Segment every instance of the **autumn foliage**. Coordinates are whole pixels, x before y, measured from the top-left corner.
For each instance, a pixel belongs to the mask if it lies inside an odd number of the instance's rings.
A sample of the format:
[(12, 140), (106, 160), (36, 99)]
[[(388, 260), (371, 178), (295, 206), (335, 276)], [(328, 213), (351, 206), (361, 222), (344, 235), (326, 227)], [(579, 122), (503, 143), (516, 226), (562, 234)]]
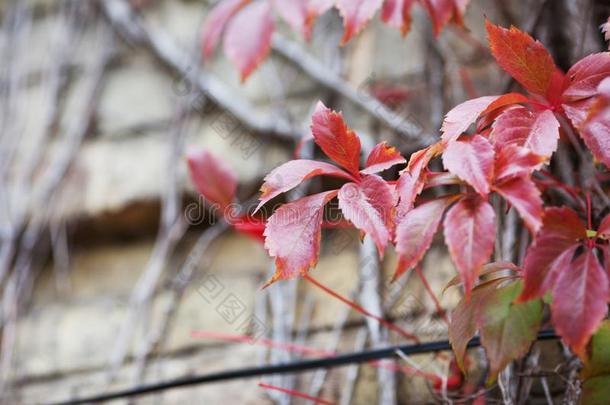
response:
[[(449, 285), (462, 284), (465, 297), (453, 313), (449, 334), (458, 362), (462, 366), (468, 341), (478, 332), (490, 363), (490, 380), (512, 360), (525, 354), (543, 324), (543, 307), (550, 304), (551, 325), (569, 347), (584, 360), (588, 357), (587, 346), (607, 315), (610, 279), (610, 213), (593, 209), (590, 196), (594, 193), (598, 176), (610, 168), (610, 52), (587, 55), (565, 72), (558, 68), (544, 45), (516, 28), (504, 28), (486, 22), (490, 51), (499, 64), (526, 92), (479, 97), (456, 106), (445, 115), (438, 142), (412, 154), (407, 161), (396, 149), (385, 143), (377, 144), (361, 165), (361, 143), (358, 136), (345, 122), (342, 115), (319, 102), (311, 119), (313, 140), (330, 161), (298, 159), (283, 164), (264, 177), (258, 209), (279, 195), (316, 176), (331, 176), (344, 182), (340, 187), (285, 203), (270, 216), (265, 225), (264, 245), (276, 263), (276, 273), (268, 284), (307, 273), (318, 261), (325, 206), (335, 198), (344, 218), (374, 241), (381, 258), (389, 245), (393, 245), (399, 257), (394, 280), (419, 265), (440, 228), (459, 277)], [(308, 38), (315, 18), (334, 4), (343, 16), (346, 43), (380, 8), (382, 20), (406, 33), (409, 29), (410, 9), (415, 0), (387, 1), (243, 1), (228, 0), (220, 3), (210, 15), (204, 30), (204, 53), (209, 56), (224, 33), (224, 49), (246, 79), (269, 49), (275, 14)], [(511, 206), (518, 213), (531, 238), (522, 267), (493, 257), (500, 216)], [(586, 146), (579, 158), (591, 166), (591, 177), (579, 188), (560, 183), (548, 170), (560, 142), (580, 143)], [(437, 33), (449, 22), (459, 23), (467, 1), (422, 1)], [(245, 47), (231, 25), (257, 16), (249, 35), (256, 40), (246, 53), (235, 49), (236, 42)], [(213, 194), (197, 181), (197, 159), (192, 159), (193, 178), (204, 196), (225, 205), (232, 193), (228, 183)], [(379, 173), (392, 167), (406, 164), (395, 181), (385, 180)], [(566, 197), (560, 204), (549, 194), (556, 190)], [(439, 160), (444, 170), (435, 172), (430, 165)], [(224, 179), (231, 177), (219, 170)], [(434, 188), (442, 191), (423, 193)]]

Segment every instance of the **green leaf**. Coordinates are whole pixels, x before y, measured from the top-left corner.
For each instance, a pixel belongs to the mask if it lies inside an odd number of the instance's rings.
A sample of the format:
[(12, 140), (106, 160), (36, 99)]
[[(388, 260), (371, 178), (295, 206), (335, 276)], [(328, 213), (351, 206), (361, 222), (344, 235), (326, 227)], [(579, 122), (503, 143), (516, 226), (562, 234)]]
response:
[(519, 295), (522, 289), (522, 282), (516, 282), (505, 287), (497, 289), (493, 297), (484, 308), (480, 310), (477, 321), (480, 331), (482, 345), (485, 349), (490, 368), (489, 372), (488, 383), (493, 382), (501, 370), (511, 361), (524, 355), (537, 336), (541, 321), (543, 305), (541, 300), (537, 299), (517, 304), (512, 303)]
[(610, 375), (603, 375), (587, 379), (582, 386), (582, 394), (579, 402), (584, 405), (604, 405), (608, 404), (608, 398), (610, 398)]
[(610, 374), (610, 320), (606, 320), (601, 325), (596, 333), (592, 337), (590, 345), (590, 353), (589, 357), (585, 362), (584, 367), (581, 373), (581, 377), (585, 379), (606, 374)]

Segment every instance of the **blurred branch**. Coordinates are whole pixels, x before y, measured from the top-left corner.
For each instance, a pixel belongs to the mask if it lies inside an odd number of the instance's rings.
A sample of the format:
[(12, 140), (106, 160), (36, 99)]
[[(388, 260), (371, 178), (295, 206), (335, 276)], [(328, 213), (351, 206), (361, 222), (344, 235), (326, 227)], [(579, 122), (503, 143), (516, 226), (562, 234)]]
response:
[(215, 104), (232, 114), (247, 128), (261, 135), (269, 136), (283, 140), (294, 141), (300, 138), (301, 134), (292, 130), (291, 126), (277, 120), (272, 115), (264, 119), (259, 117), (252, 105), (245, 101), (243, 97), (233, 93), (227, 86), (215, 77), (190, 63), (191, 59), (187, 53), (181, 50), (167, 34), (159, 29), (151, 30), (125, 0), (106, 0), (100, 2), (105, 15), (115, 28), (128, 43), (144, 45), (165, 65), (184, 80), (187, 80)]
[(356, 89), (343, 79), (331, 69), (325, 66), (305, 51), (301, 45), (286, 39), (280, 35), (273, 35), (272, 46), (274, 51), (292, 63), (317, 82), (343, 97), (359, 107), (381, 123), (406, 139), (414, 148), (426, 146), (437, 141), (436, 137), (425, 132), (423, 127), (411, 117), (401, 116), (389, 109), (382, 103), (377, 100), (364, 89)]

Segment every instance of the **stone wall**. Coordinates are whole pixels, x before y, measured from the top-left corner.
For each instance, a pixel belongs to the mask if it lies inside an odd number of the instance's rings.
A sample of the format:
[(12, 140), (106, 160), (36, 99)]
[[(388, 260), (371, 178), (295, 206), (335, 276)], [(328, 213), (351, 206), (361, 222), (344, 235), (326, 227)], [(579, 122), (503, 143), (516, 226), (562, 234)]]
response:
[[(44, 212), (44, 230), (36, 249), (37, 267), (31, 266), (35, 284), (16, 325), (15, 350), (10, 373), (13, 389), (5, 397), (7, 403), (43, 403), (134, 386), (136, 382), (151, 382), (260, 364), (283, 357), (258, 344), (236, 343), (192, 336), (196, 330), (233, 334), (247, 333), (249, 316), (255, 315), (272, 339), (275, 322), (270, 297), (275, 286), (261, 291), (260, 287), (271, 271), (271, 262), (258, 243), (229, 231), (213, 242), (196, 263), (195, 275), (182, 296), (174, 303), (176, 277), (200, 235), (209, 227), (205, 224), (189, 227), (167, 256), (151, 301), (134, 317), (133, 292), (143, 273), (158, 259), (160, 218), (171, 184), (177, 184), (178, 204), (200, 203), (187, 176), (183, 150), (203, 146), (226, 160), (239, 173), (241, 198), (251, 197), (268, 170), (291, 158), (293, 144), (245, 130), (246, 147), (217, 125), (223, 109), (212, 105), (178, 114), (192, 92), (181, 77), (158, 60), (146, 45), (126, 43), (96, 10), (70, 44), (66, 91), (62, 92), (56, 135), (44, 137), (44, 123), (50, 107), (44, 96), (47, 82), (35, 78), (46, 70), (55, 54), (52, 37), (60, 25), (61, 2), (34, 1), (31, 27), (17, 56), (32, 78), (21, 89), (30, 102), (13, 120), (28, 124), (19, 128), (17, 167), (39, 150), (51, 163), (76, 117), (86, 113), (85, 91), (100, 49), (99, 37), (107, 34), (111, 60), (94, 103), (93, 120), (63, 181), (51, 199), (37, 193), (49, 179), (36, 177), (24, 188), (17, 177), (7, 183), (10, 209), (0, 223), (7, 225), (22, 206), (31, 217)], [(416, 119), (432, 132), (437, 121), (431, 99), (431, 52), (441, 52), (446, 59), (438, 72), (444, 84), (441, 95), (443, 111), (468, 97), (460, 71), (467, 71), (479, 95), (501, 92), (501, 72), (473, 41), (484, 43), (483, 14), (500, 22), (506, 17), (490, 1), (472, 1), (465, 24), (472, 30), (468, 41), (451, 28), (431, 43), (429, 21), (420, 7), (415, 7), (413, 30), (406, 39), (376, 21), (345, 48), (336, 48), (341, 31), (337, 14), (322, 17), (307, 50), (354, 86), (364, 88), (368, 81), (398, 82), (409, 88), (409, 96), (400, 113)], [(316, 100), (323, 99), (344, 111), (347, 121), (360, 132), (374, 138), (396, 141), (393, 135), (352, 104), (326, 89), (281, 57), (274, 54), (244, 86), (239, 83), (236, 70), (221, 54), (205, 64), (237, 97), (251, 102), (255, 116), (279, 118), (285, 108), (297, 126), (304, 126)], [(294, 339), (301, 335), (311, 348), (328, 348), (339, 335), (338, 351), (356, 351), (366, 326), (361, 316), (308, 284), (301, 282), (283, 297), (297, 302)], [(286, 397), (268, 396), (253, 379), (182, 388), (137, 399), (140, 404), (242, 404), (285, 403)], [(176, 46), (191, 53), (208, 6), (204, 1), (163, 0), (142, 2), (141, 17), (154, 31), (165, 32)], [(323, 237), (329, 241), (313, 275), (343, 295), (352, 295), (359, 285), (359, 245), (356, 233), (329, 230)], [(417, 276), (412, 274), (389, 315), (424, 339), (445, 337), (444, 325), (433, 317), (434, 307)], [(452, 308), (459, 296), (454, 290), (441, 296), (441, 290), (456, 272), (439, 240), (422, 266), (442, 304)], [(363, 404), (378, 402), (377, 370), (367, 365), (360, 367), (352, 403)], [(422, 378), (398, 377), (399, 403), (422, 403), (430, 399), (429, 389)], [(153, 347), (143, 378), (137, 378), (138, 354), (169, 311), (173, 311), (164, 342)], [(320, 395), (338, 401), (350, 370), (342, 368), (330, 371)], [(120, 346), (120, 336), (126, 324), (133, 326), (125, 359), (110, 382), (108, 370)], [(226, 298), (237, 300), (243, 311), (237, 319), (230, 319), (219, 309)], [(383, 262), (383, 279), (390, 278), (396, 260), (391, 251)], [(314, 373), (304, 373), (293, 385), (307, 392)], [(433, 359), (426, 355), (413, 358), (426, 368)], [(382, 288), (382, 298), (394, 297), (396, 287)], [(213, 298), (206, 287), (211, 282), (221, 291)], [(279, 103), (275, 94), (279, 85), (284, 93)], [(172, 160), (172, 148), (178, 145), (178, 160)], [(348, 316), (345, 327), (337, 328), (338, 320)], [(386, 343), (403, 341), (393, 335)], [(181, 142), (174, 141), (182, 127)], [(4, 4), (5, 17), (12, 6)]]

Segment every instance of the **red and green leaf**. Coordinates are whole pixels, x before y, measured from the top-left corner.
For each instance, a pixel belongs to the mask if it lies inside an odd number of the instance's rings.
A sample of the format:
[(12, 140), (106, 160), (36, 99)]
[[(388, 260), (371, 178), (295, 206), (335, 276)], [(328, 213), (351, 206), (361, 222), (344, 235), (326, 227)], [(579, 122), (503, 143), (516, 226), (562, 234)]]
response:
[(319, 257), (320, 248), (321, 228), (323, 218), (324, 206), (337, 195), (337, 191), (333, 190), (305, 197), (283, 205), (275, 211), (268, 221), (264, 232), (265, 240), (265, 247), (271, 256), (275, 258), (276, 271), (272, 278), (267, 282), (265, 287), (278, 280), (291, 278), (298, 275), (306, 274), (308, 270), (316, 265)]
[(551, 56), (544, 46), (529, 35), (512, 26), (508, 29), (497, 26), (487, 20), (486, 25), (490, 47), (492, 54), (500, 66), (526, 89), (532, 93), (545, 96), (550, 86), (556, 67)]
[(315, 142), (329, 158), (355, 175), (359, 176), (359, 167), (361, 146), (359, 137), (345, 123), (341, 114), (331, 110), (319, 102), (313, 115), (311, 128)]
[(541, 322), (543, 305), (541, 300), (532, 300), (524, 303), (512, 304), (522, 289), (522, 283), (518, 282), (495, 290), (491, 298), (481, 307), (477, 318), (477, 322), (480, 330), (481, 342), (486, 354), (489, 364), (489, 370), (488, 383), (493, 382), (498, 374), (513, 360), (520, 358), (527, 353), (531, 345), (536, 339)]
[(243, 7), (229, 22), (225, 32), (223, 44), (225, 53), (230, 60), (238, 67), (240, 73), (241, 81), (245, 81), (249, 76), (265, 58), (270, 50), (271, 39), (274, 29), (274, 24), (271, 6), (268, 0), (257, 0)]
[(495, 214), (491, 205), (479, 197), (463, 199), (448, 210), (443, 224), (445, 240), (452, 258), (461, 276), (466, 294), (468, 297), (482, 266), (487, 262), (493, 251), (496, 234)]
[(443, 154), (443, 164), (445, 168), (469, 184), (480, 194), (484, 197), (489, 194), (494, 167), (494, 149), (487, 139), (479, 135), (475, 135), (471, 137), (467, 137), (449, 144)]
[(393, 210), (396, 204), (396, 198), (394, 194), (394, 190), (381, 178), (375, 175), (364, 175), (360, 183), (348, 183), (341, 187), (338, 194), (339, 202), (339, 207), (345, 217), (357, 228), (370, 236), (375, 243), (379, 252), (380, 256), (383, 256), (385, 248), (391, 235), (392, 220)]

